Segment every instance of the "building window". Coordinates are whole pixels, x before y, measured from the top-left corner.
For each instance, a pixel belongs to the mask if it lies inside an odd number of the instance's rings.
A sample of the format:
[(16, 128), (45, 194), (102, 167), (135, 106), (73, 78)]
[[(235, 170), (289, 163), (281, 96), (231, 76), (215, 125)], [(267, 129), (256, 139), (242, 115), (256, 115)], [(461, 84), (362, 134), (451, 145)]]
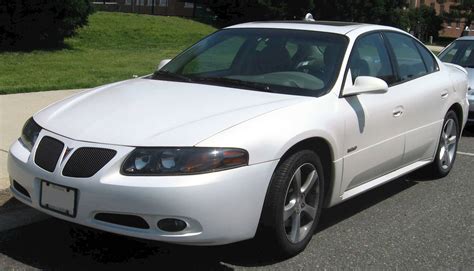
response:
[(136, 0), (136, 5), (139, 6), (144, 6), (144, 0)]
[(192, 2), (185, 2), (184, 4), (184, 8), (194, 8), (194, 3)]
[(435, 3), (431, 3), (430, 6), (430, 8), (435, 9)]
[(131, 5), (131, 1), (133, 0), (125, 0), (125, 5)]
[(425, 4), (425, 0), (421, 0), (420, 3), (420, 5), (424, 5)]
[(159, 0), (159, 6), (162, 7), (167, 7), (168, 5), (168, 0)]
[(440, 4), (440, 13), (444, 13), (445, 11), (445, 5), (444, 4)]
[(154, 6), (154, 0), (148, 0), (147, 2), (148, 6)]

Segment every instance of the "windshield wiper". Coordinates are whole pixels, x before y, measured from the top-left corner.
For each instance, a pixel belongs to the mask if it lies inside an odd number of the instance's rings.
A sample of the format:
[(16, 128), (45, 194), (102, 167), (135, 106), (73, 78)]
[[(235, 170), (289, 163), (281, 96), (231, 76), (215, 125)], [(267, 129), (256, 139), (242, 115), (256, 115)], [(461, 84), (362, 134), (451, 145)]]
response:
[(167, 71), (155, 71), (153, 75), (153, 79), (158, 79), (158, 77), (161, 78), (174, 79), (179, 81), (188, 82), (192, 82), (194, 81), (190, 78), (186, 76), (180, 74), (174, 73)]
[(194, 83), (195, 82), (206, 83), (215, 84), (233, 87), (241, 87), (254, 90), (268, 92), (273, 92), (270, 86), (264, 84), (253, 82), (245, 81), (237, 79), (234, 79), (222, 77), (197, 77), (193, 78)]

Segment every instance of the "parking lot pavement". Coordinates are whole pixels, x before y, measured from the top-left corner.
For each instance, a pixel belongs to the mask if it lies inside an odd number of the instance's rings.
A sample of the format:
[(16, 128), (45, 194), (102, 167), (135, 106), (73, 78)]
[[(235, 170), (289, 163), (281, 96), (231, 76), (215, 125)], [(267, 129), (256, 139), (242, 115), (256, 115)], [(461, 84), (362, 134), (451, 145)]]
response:
[[(251, 241), (219, 247), (188, 247), (128, 238), (94, 230), (55, 219), (51, 219), (12, 230), (1, 232), (0, 237), (0, 269), (145, 269), (174, 268), (210, 269), (219, 270), (246, 269), (290, 270), (334, 268), (378, 269), (383, 268), (420, 269), (474, 269), (474, 172), (473, 167), (474, 157), (469, 155), (458, 155), (456, 163), (450, 175), (444, 179), (431, 180), (417, 174), (406, 176), (339, 205), (324, 211), (318, 231), (304, 252), (290, 259), (284, 260), (275, 259), (264, 251), (259, 250), (255, 242)], [(474, 145), (474, 134), (466, 132), (460, 141), (459, 152), (468, 153)]]

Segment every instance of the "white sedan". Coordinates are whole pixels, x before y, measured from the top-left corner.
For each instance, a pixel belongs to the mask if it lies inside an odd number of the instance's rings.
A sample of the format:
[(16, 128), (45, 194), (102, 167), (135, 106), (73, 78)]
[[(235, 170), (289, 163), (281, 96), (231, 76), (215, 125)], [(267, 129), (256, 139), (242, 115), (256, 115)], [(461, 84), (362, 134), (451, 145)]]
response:
[(465, 36), (456, 40), (452, 43), (447, 46), (439, 55), (440, 60), (444, 62), (453, 63), (461, 66), (466, 69), (468, 73), (469, 83), (468, 99), (470, 104), (470, 108), (468, 118), (467, 125), (474, 129), (474, 36)]
[(174, 243), (201, 245), (225, 244), (252, 238), (258, 233), (274, 240), (264, 245), (283, 255), (293, 255), (303, 250), (310, 240), (317, 225), (322, 208), (333, 206), (368, 190), (422, 167), (435, 178), (449, 174), (455, 160), (458, 140), (467, 119), (469, 106), (466, 94), (468, 87), (466, 71), (461, 67), (441, 62), (415, 38), (395, 28), (374, 25), (333, 22), (287, 21), (247, 23), (226, 28), (205, 38), (169, 62), (164, 60), (153, 75), (111, 84), (86, 91), (49, 106), (36, 114), (25, 124), (21, 137), (11, 146), (8, 162), (12, 193), (20, 201), (50, 215), (72, 222), (119, 234)]

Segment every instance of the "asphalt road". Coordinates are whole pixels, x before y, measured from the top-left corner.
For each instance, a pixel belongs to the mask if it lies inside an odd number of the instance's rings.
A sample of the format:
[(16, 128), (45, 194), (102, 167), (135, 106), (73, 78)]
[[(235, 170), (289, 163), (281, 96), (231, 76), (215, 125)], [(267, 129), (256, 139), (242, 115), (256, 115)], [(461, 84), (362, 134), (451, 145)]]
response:
[[(55, 219), (51, 219), (24, 227), (0, 233), (0, 269), (141, 269), (195, 269), (204, 270), (251, 269), (290, 270), (339, 269), (343, 268), (358, 269), (457, 269), (474, 270), (474, 156), (458, 154), (456, 163), (450, 175), (443, 179), (433, 180), (414, 174), (404, 177), (357, 197), (342, 204), (324, 211), (320, 226), (305, 251), (298, 256), (285, 260), (274, 259), (264, 251), (260, 251), (253, 241), (218, 247), (187, 247), (127, 238), (78, 226)], [(461, 139), (458, 152), (474, 153), (474, 133), (465, 133)]]

